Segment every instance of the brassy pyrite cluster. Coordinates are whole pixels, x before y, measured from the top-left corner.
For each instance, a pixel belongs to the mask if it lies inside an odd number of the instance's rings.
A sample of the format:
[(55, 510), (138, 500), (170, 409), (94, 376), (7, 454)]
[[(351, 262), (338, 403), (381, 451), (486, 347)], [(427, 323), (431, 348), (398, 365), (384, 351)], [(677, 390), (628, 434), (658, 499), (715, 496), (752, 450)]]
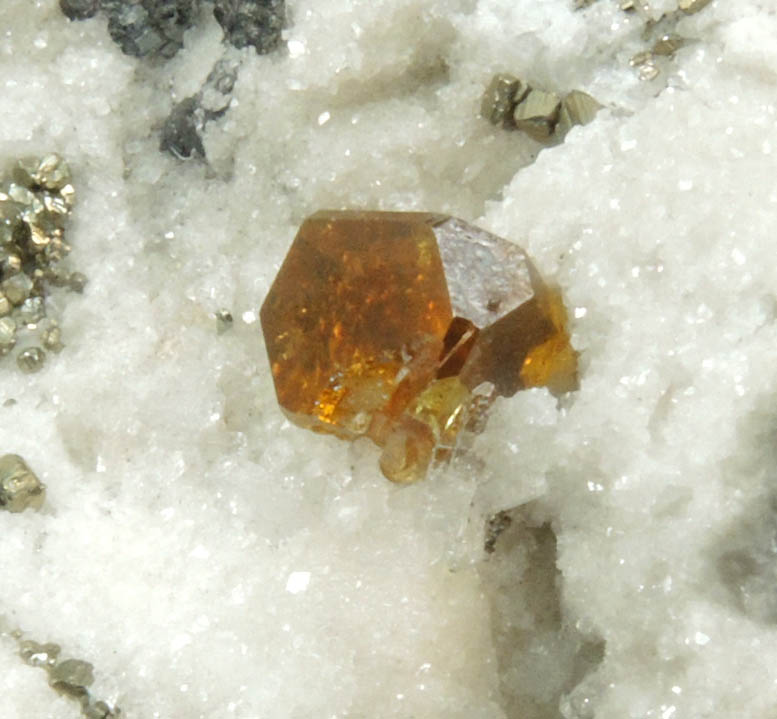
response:
[(464, 435), (481, 426), (485, 408), (495, 395), (510, 396), (520, 389), (544, 385), (559, 393), (573, 388), (576, 380), (576, 357), (565, 330), (565, 312), (558, 293), (545, 285), (523, 250), (509, 242), (453, 217), (435, 214), (346, 211), (320, 211), (306, 220), (301, 227), (261, 308), (261, 320), (279, 404), (291, 420), (302, 426), (350, 439), (366, 435), (382, 447), (381, 470), (391, 481), (411, 482), (424, 476), (431, 463), (448, 460)]
[(87, 279), (80, 273), (67, 271), (61, 263), (70, 250), (64, 239), (65, 224), (74, 204), (75, 194), (68, 165), (58, 154), (51, 154), (39, 159), (20, 160), (7, 178), (0, 180), (0, 358), (17, 348), (17, 363), (22, 371), (34, 372), (43, 365), (46, 350), (58, 352), (63, 348), (59, 327), (56, 322), (46, 316), (46, 298), (50, 286), (66, 287), (80, 293)]
[(94, 680), (93, 664), (83, 660), (71, 658), (60, 659), (61, 647), (55, 643), (40, 643), (27, 639), (21, 639), (21, 632), (14, 632), (13, 635), (20, 639), (19, 646), (21, 658), (30, 666), (42, 668), (48, 673), (50, 685), (58, 692), (77, 701), (80, 705), (82, 716), (86, 719), (118, 719), (122, 714), (121, 710), (93, 697), (88, 688)]
[(591, 96), (579, 90), (573, 90), (562, 97), (556, 93), (532, 87), (525, 82), (509, 74), (501, 73), (494, 76), (485, 91), (481, 101), (481, 116), (493, 124), (509, 130), (520, 130), (540, 143), (551, 144), (562, 141), (574, 125), (585, 125), (592, 121), (602, 106)]

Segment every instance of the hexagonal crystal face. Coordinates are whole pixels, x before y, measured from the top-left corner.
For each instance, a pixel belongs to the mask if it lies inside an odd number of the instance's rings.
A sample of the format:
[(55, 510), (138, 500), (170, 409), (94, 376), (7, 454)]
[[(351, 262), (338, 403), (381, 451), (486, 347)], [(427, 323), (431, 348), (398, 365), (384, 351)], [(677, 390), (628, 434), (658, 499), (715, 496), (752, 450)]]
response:
[(387, 411), (397, 391), (431, 374), (452, 316), (441, 259), (431, 229), (432, 215), (389, 213), (318, 212), (303, 223), (262, 307), (261, 318), (279, 402), (295, 422), (348, 437), (367, 433), (375, 416)]
[(473, 398), (472, 391), (489, 383), (497, 394), (509, 395), (526, 386), (547, 385), (560, 392), (574, 385), (575, 357), (564, 329), (564, 311), (558, 295), (545, 287), (524, 251), (511, 243), (455, 218), (425, 213), (345, 212), (321, 211), (307, 219), (301, 227), (263, 305), (261, 319), (279, 403), (290, 418), (303, 426), (349, 438), (366, 434), (385, 449), (381, 465), (388, 478), (408, 482), (423, 476), (434, 456), (451, 456), (457, 436), (483, 404)]

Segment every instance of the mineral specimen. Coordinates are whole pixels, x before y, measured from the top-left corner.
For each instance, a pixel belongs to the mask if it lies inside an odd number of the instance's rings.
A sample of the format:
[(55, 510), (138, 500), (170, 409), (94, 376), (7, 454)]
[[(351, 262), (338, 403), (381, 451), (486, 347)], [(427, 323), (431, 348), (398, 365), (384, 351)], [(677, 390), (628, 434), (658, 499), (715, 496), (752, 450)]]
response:
[(561, 107), (561, 100), (556, 94), (540, 90), (532, 89), (523, 101), (517, 105), (514, 111), (513, 118), (516, 127), (525, 132), (535, 139), (544, 140), (548, 138), (553, 134)]
[(224, 30), (225, 38), (234, 46), (239, 48), (252, 45), (259, 54), (267, 53), (278, 47), (285, 18), (285, 0), (215, 0), (214, 9), (214, 16)]
[[(689, 43), (689, 39), (673, 32), (662, 32), (657, 35), (652, 48), (640, 51), (631, 57), (629, 61), (630, 66), (637, 68), (640, 80), (650, 81), (658, 77), (662, 70), (667, 68), (667, 60), (673, 56), (675, 52)], [(679, 12), (667, 17), (668, 18), (676, 17)]]
[(47, 320), (43, 325), (41, 329), (41, 340), (44, 347), (50, 351), (59, 352), (64, 348), (64, 346), (61, 340), (61, 331), (57, 323), (52, 320)]
[(492, 554), (495, 550), (497, 541), (499, 537), (505, 530), (509, 528), (513, 521), (509, 511), (500, 511), (488, 519), (486, 526), (486, 535), (484, 545), (484, 549), (488, 554)]
[(69, 274), (66, 283), (70, 290), (77, 293), (82, 293), (88, 281), (84, 274), (76, 271)]
[(218, 310), (215, 314), (217, 333), (221, 335), (232, 327), (233, 323), (233, 316), (229, 310), (223, 308)]
[(25, 640), (20, 643), (20, 655), (25, 662), (32, 666), (36, 667), (51, 668), (56, 662), (61, 650), (60, 646), (54, 643), (47, 643), (43, 644), (30, 640)]
[(199, 10), (199, 0), (101, 0), (101, 8), (108, 19), (108, 30), (112, 38), (125, 54), (142, 57), (150, 55), (170, 59), (183, 45), (183, 33), (195, 23)]
[(29, 346), (37, 340), (47, 349), (58, 351), (62, 348), (61, 334), (55, 321), (47, 317), (46, 299), (50, 286), (61, 286), (81, 293), (87, 280), (82, 273), (66, 271), (61, 263), (70, 250), (64, 239), (65, 222), (73, 207), (75, 196), (70, 170), (66, 162), (58, 154), (50, 154), (40, 159), (24, 159), (17, 162), (7, 177), (0, 181), (0, 357), (6, 355), (18, 342), (24, 349), (17, 357), (18, 366), (25, 372), (34, 372), (42, 366), (45, 355), (41, 347)]
[(680, 0), (678, 4), (679, 9), (686, 14), (693, 14), (698, 12), (708, 5), (712, 0)]
[(518, 129), (540, 142), (551, 144), (562, 140), (568, 131), (575, 125), (585, 125), (592, 121), (601, 106), (593, 97), (579, 90), (573, 90), (562, 98), (552, 92), (536, 89), (509, 74), (496, 74), (482, 95), (480, 115), (492, 123), (508, 129)]
[(175, 106), (166, 120), (162, 130), (160, 142), (160, 149), (169, 152), (180, 159), (187, 159), (195, 155), (205, 158), (205, 150), (199, 133), (205, 127), (204, 114), (198, 104), (196, 97), (190, 97), (183, 100)]
[(230, 104), (231, 96), (237, 77), (238, 63), (236, 59), (222, 58), (215, 65), (209, 74), (200, 92), (179, 102), (172, 110), (165, 122), (161, 132), (160, 149), (169, 152), (180, 159), (188, 159), (194, 156), (205, 158), (205, 150), (201, 136), (207, 123), (224, 115)]
[(45, 354), (41, 348), (37, 347), (30, 347), (20, 352), (17, 358), (17, 364), (20, 370), (28, 375), (38, 371), (42, 368), (45, 361)]
[(573, 90), (564, 97), (561, 107), (558, 122), (555, 128), (556, 134), (565, 135), (573, 125), (584, 125), (590, 123), (594, 118), (596, 114), (602, 107), (595, 99), (586, 93), (577, 90)]
[(528, 91), (528, 87), (517, 78), (509, 74), (497, 74), (492, 79), (483, 96), (481, 104), (481, 116), (493, 124), (508, 127), (512, 126), (513, 120), (513, 111), (517, 103), (523, 99)]
[(16, 343), (16, 336), (17, 328), (15, 320), (11, 317), (0, 318), (0, 357), (7, 353), (13, 348)]
[(666, 33), (658, 38), (654, 44), (651, 52), (656, 55), (666, 56), (670, 56), (687, 43), (687, 39), (675, 33)]
[(383, 448), (381, 467), (387, 478), (404, 483), (424, 476), (432, 460), (446, 460), (456, 448), (462, 430), (475, 425), (486, 397), (509, 396), (522, 388), (544, 385), (559, 393), (575, 387), (576, 359), (565, 330), (565, 312), (558, 293), (546, 286), (525, 253), (514, 244), (455, 218), (437, 214), (345, 211), (320, 211), (306, 220), (301, 227), (261, 309), (262, 325), (279, 404), (294, 423), (349, 439), (367, 435)]
[(112, 708), (104, 701), (94, 699), (87, 688), (94, 682), (94, 673), (92, 664), (86, 661), (72, 658), (59, 661), (61, 647), (54, 643), (42, 644), (32, 640), (19, 640), (19, 652), (22, 659), (31, 666), (41, 668), (47, 671), (50, 685), (56, 691), (79, 702), (84, 719), (118, 719), (121, 715), (121, 710), (117, 707)]
[(12, 512), (20, 512), (28, 508), (39, 509), (42, 505), (45, 498), (45, 487), (20, 456), (13, 454), (7, 454), (0, 457), (0, 508)]
[(114, 719), (121, 716), (121, 711), (116, 707), (112, 708), (104, 701), (98, 700), (83, 707), (83, 714), (86, 719)]
[(82, 660), (72, 659), (67, 659), (51, 667), (49, 675), (51, 685), (61, 693), (75, 698), (79, 698), (87, 693), (86, 688), (94, 682), (93, 669), (91, 664)]
[[(108, 20), (108, 29), (112, 39), (125, 54), (140, 57), (170, 59), (183, 47), (183, 33), (197, 22), (200, 12), (201, 0), (59, 0), (61, 12), (71, 20), (83, 20), (93, 17), (100, 9)], [(223, 30), (225, 41), (238, 48), (252, 46), (260, 54), (269, 53), (279, 45), (285, 18), (285, 0), (213, 0), (213, 14)]]
[(84, 20), (94, 16), (99, 8), (99, 0), (60, 0), (60, 9), (70, 20)]
[(22, 303), (17, 314), (17, 318), (22, 323), (29, 326), (35, 326), (45, 315), (44, 301), (42, 297), (38, 296), (28, 298)]

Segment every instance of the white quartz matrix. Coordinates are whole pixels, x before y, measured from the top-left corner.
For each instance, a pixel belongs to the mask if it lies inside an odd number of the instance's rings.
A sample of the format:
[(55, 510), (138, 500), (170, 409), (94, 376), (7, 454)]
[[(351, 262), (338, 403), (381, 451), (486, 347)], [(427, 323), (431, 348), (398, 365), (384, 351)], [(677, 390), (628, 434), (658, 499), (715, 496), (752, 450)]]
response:
[[(0, 513), (0, 718), (75, 719), (82, 709), (50, 688), (44, 671), (21, 662), (14, 630), (95, 665), (91, 696), (120, 707), (126, 719), (768, 719), (777, 716), (777, 20), (773, 0), (715, 0), (695, 14), (681, 14), (674, 0), (629, 12), (606, 0), (575, 10), (572, 0), (289, 0), (282, 46), (269, 55), (233, 50), (241, 63), (230, 109), (203, 133), (208, 161), (182, 161), (159, 151), (159, 129), (175, 103), (197, 92), (225, 47), (208, 3), (175, 58), (162, 64), (123, 55), (109, 37), (105, 16), (70, 23), (53, 0), (0, 0), (0, 171), (20, 157), (58, 151), (71, 163), (78, 200), (68, 231), (71, 265), (90, 279), (83, 295), (54, 290), (47, 305), (60, 321), (66, 348), (35, 375), (21, 374), (12, 355), (0, 361), (0, 453), (20, 453), (48, 487), (40, 512)], [(257, 312), (301, 220), (322, 207), (448, 212), (522, 245), (565, 297), (574, 345), (580, 352), (581, 389), (559, 401), (540, 389), (499, 401), (471, 451), (423, 483), (401, 488), (381, 478), (375, 448), (308, 432), (288, 423), (277, 406)], [(573, 129), (562, 144), (549, 148), (479, 118), (480, 95), (494, 73), (508, 71), (547, 91), (586, 90), (605, 106), (591, 124)], [(648, 80), (628, 60), (651, 46), (646, 23), (666, 12), (665, 28), (690, 40)], [(484, 551), (486, 518), (505, 509), (513, 519), (491, 553)], [(218, 335), (214, 313), (224, 307), (234, 315), (233, 329)]]

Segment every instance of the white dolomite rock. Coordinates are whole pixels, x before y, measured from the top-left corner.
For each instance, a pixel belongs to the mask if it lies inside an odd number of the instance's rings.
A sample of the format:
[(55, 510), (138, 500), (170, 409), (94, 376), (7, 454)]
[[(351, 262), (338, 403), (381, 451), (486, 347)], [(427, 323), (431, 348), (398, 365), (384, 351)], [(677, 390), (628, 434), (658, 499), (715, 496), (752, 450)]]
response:
[[(203, 134), (210, 167), (160, 154), (158, 130), (173, 104), (197, 91), (219, 54), (219, 28), (206, 11), (175, 59), (158, 67), (121, 55), (101, 18), (69, 24), (54, 1), (4, 0), (0, 16), (0, 169), (20, 156), (58, 151), (71, 163), (78, 197), (68, 234), (72, 263), (90, 278), (83, 296), (55, 291), (47, 303), (60, 318), (65, 346), (38, 375), (21, 375), (10, 357), (0, 363), (0, 453), (20, 453), (48, 488), (42, 511), (0, 515), (2, 717), (77, 717), (79, 707), (47, 687), (45, 673), (20, 662), (11, 629), (94, 664), (93, 696), (120, 706), (128, 719), (307, 719), (311, 717), (591, 719), (770, 716), (777, 702), (775, 457), (777, 219), (774, 19), (765, 2), (719, 0), (678, 22), (677, 32), (693, 39), (649, 82), (641, 82), (627, 60), (644, 48), (644, 18), (676, 9), (674, 0), (629, 15), (607, 0), (575, 13), (569, 4), (508, 0), (289, 1), (285, 49), (265, 57), (245, 50), (230, 110)], [(380, 477), (375, 447), (307, 433), (285, 421), (275, 400), (256, 313), (301, 219), (323, 206), (445, 211), (519, 243), (564, 294), (581, 369), (581, 390), (559, 402), (540, 389), (500, 401), (469, 454), (423, 484), (397, 488)], [(480, 94), (492, 75), (504, 70), (552, 91), (586, 90), (606, 106), (592, 124), (572, 129), (563, 144), (549, 149), (479, 119)], [(486, 516), (513, 509), (492, 555), (484, 552)], [(213, 313), (226, 306), (236, 320), (219, 336)]]

